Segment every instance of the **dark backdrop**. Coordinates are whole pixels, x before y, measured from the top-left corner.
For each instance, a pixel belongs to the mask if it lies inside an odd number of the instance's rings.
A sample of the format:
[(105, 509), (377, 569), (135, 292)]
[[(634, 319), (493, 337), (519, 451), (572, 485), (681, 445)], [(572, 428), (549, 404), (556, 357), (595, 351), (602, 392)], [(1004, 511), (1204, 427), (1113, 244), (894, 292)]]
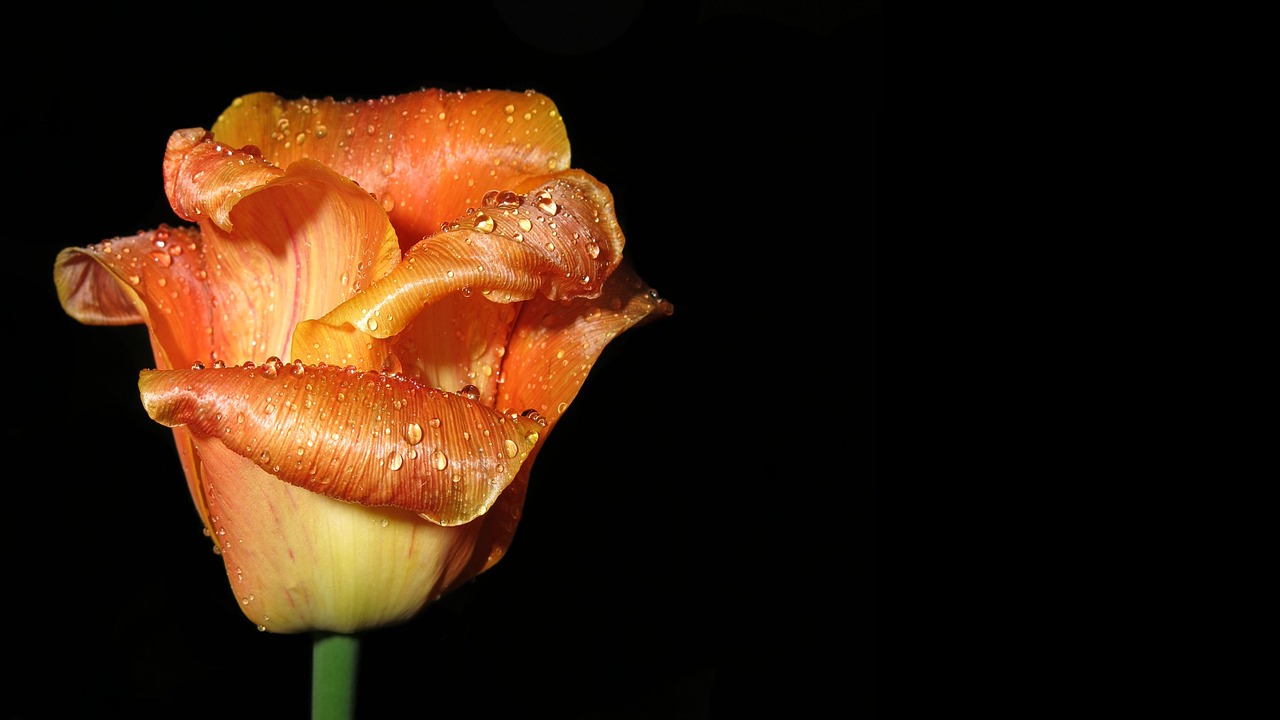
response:
[(428, 87), (537, 89), (555, 100), (567, 123), (574, 163), (611, 186), (633, 266), (676, 307), (673, 317), (626, 334), (609, 347), (535, 465), (524, 519), (508, 556), (498, 566), (405, 625), (364, 636), (358, 703), (361, 717), (709, 718), (829, 706), (845, 717), (872, 717), (876, 706), (876, 329), (880, 83), (879, 2), (690, 3), (678, 11), (643, 3), (476, 3), (469, 9), (401, 11), (378, 5), (246, 7), (242, 16), (172, 5), (143, 20), (79, 13), (71, 36), (57, 10), (5, 31), (3, 138), (11, 293), (5, 532), (10, 717), (295, 718), (308, 714), (310, 638), (259, 634), (241, 614), (186, 491), (168, 430), (147, 419), (137, 396), (137, 372), (153, 364), (143, 328), (86, 328), (61, 313), (51, 277), (57, 250), (174, 222), (160, 185), (160, 162), (169, 133), (180, 127), (208, 126), (234, 97), (263, 89), (288, 97), (374, 97)]

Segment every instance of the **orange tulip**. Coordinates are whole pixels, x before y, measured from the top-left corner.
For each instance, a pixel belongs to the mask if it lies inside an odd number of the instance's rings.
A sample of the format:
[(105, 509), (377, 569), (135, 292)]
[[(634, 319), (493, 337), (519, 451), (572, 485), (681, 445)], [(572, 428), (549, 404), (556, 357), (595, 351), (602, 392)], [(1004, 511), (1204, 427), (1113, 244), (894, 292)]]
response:
[(369, 101), (287, 100), (263, 92), (236, 99), (209, 129), (174, 131), (163, 158), (164, 187), (173, 210), (184, 223), (61, 251), (54, 276), (63, 309), (83, 324), (147, 324), (156, 366), (139, 374), (140, 397), (151, 418), (172, 429), (191, 495), (246, 616), (263, 631), (351, 633), (405, 621), (437, 597), (494, 565), (513, 541), (534, 459), (607, 343), (628, 329), (673, 310), (623, 262), (624, 239), (608, 187), (573, 167), (563, 121), (551, 99), (533, 92), (427, 90)]

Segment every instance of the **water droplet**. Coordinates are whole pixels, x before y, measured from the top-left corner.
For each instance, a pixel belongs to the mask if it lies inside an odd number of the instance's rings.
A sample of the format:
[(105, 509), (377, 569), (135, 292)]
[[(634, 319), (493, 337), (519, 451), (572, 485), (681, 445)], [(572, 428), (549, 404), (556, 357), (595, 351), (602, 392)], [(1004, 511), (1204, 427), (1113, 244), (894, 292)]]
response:
[(382, 527), (386, 528), (389, 524), (389, 519), (385, 518), (383, 518), (380, 523)]
[(507, 190), (498, 194), (496, 205), (500, 207), (518, 207), (522, 201), (522, 197), (513, 191)]
[(431, 418), (428, 424), (431, 428), (436, 429), (441, 426), (441, 422), (440, 418)]
[(488, 207), (495, 205), (498, 197), (499, 191), (495, 190), (490, 190), (484, 194), (481, 200), (481, 205)]
[(489, 234), (495, 229), (495, 223), (493, 219), (482, 211), (476, 214), (475, 223), (475, 227), (479, 232)]
[(328, 133), (328, 127), (322, 124), (316, 127), (314, 131), (315, 135), (318, 139), (322, 139), (326, 137)]
[(391, 155), (387, 155), (384, 159), (380, 167), (380, 171), (382, 175), (387, 176), (391, 175), (395, 171), (394, 160)]
[(305, 364), (299, 359), (295, 359), (292, 364), (291, 374), (295, 376), (302, 376), (305, 372)]
[(504, 448), (506, 453), (509, 458), (513, 458), (519, 453), (519, 449), (515, 442), (509, 439), (504, 441)]
[(349, 282), (349, 278), (348, 274), (344, 272), (340, 279), (340, 284), (345, 287)]
[(539, 432), (531, 432), (526, 435), (526, 438), (525, 438), (530, 445), (536, 444), (540, 436)]
[(448, 464), (448, 460), (446, 456), (442, 451), (437, 450), (432, 453), (432, 458), (435, 468), (441, 471), (445, 470)]
[(519, 218), (518, 225), (521, 231), (527, 232), (531, 230), (532, 224), (530, 220), (526, 218)]
[(504, 112), (509, 115), (515, 112), (515, 106), (512, 104), (507, 104), (504, 108)]
[(259, 370), (260, 374), (266, 378), (275, 378), (283, 365), (282, 361), (277, 356), (270, 356)]
[(394, 198), (389, 194), (384, 193), (380, 201), (380, 204), (384, 211), (389, 213), (393, 211), (395, 206)]
[[(404, 432), (404, 436), (407, 442), (411, 445), (416, 445), (420, 443), (423, 437), (423, 430), (420, 424), (416, 422), (410, 422), (405, 427)], [(440, 420), (436, 419), (432, 421), (438, 426)]]
[(399, 470), (404, 465), (404, 458), (399, 452), (393, 451), (387, 456), (387, 465), (390, 470), (395, 471)]
[(201, 370), (205, 369), (204, 363), (200, 361), (196, 361), (192, 364), (191, 369), (196, 370)]
[(475, 385), (469, 384), (461, 388), (458, 392), (458, 394), (469, 400), (476, 401), (480, 400), (480, 391)]
[(172, 262), (172, 256), (167, 252), (157, 250), (149, 253), (148, 257), (161, 267), (168, 268)]
[(377, 323), (376, 319), (370, 319), (366, 322), (370, 331), (376, 331), (378, 327), (378, 323)]
[(589, 242), (584, 246), (590, 258), (594, 259), (598, 257), (601, 251), (599, 245), (593, 242)]

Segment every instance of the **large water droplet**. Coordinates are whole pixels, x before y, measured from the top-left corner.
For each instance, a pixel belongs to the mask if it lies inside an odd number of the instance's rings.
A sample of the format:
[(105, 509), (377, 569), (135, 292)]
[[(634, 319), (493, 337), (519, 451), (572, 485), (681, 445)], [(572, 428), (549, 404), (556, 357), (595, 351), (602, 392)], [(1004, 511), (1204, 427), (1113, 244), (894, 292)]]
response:
[(420, 424), (416, 422), (410, 422), (405, 426), (404, 433), (405, 440), (411, 445), (416, 445), (420, 443), (423, 437), (423, 430)]
[(538, 197), (537, 202), (537, 207), (542, 211), (548, 215), (555, 215), (558, 211), (558, 206), (552, 198), (551, 194), (547, 191), (543, 191)]
[(276, 356), (270, 356), (267, 360), (260, 368), (259, 373), (266, 378), (275, 378), (280, 370), (283, 366), (283, 362)]
[(459, 390), (458, 394), (472, 401), (478, 401), (480, 398), (480, 391), (475, 385), (469, 384), (463, 387)]
[(387, 466), (390, 470), (395, 471), (399, 470), (404, 465), (404, 458), (399, 452), (393, 451), (388, 455), (386, 462), (387, 462)]
[(507, 438), (504, 442), (504, 449), (508, 458), (513, 458), (519, 453), (519, 449), (515, 442)]
[(432, 453), (432, 458), (435, 468), (442, 471), (445, 470), (448, 465), (448, 460), (446, 455), (441, 451), (437, 450)]

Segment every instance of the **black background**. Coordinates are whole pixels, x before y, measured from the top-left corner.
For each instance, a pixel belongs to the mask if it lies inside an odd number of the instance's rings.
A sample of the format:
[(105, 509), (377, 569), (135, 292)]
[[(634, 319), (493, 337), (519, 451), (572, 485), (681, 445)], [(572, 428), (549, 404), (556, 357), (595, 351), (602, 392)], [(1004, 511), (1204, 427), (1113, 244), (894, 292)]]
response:
[(235, 96), (264, 89), (288, 97), (371, 98), (429, 87), (535, 89), (554, 99), (566, 120), (574, 163), (610, 186), (637, 272), (675, 306), (674, 316), (627, 333), (611, 344), (537, 461), (521, 528), (502, 563), (404, 625), (363, 635), (358, 700), (359, 717), (711, 718), (780, 711), (799, 718), (821, 707), (850, 718), (877, 714), (876, 385), (880, 4), (805, 1), (784, 3), (691, 3), (674, 10), (643, 3), (479, 3), (464, 9), (403, 11), (375, 5), (245, 7), (252, 15), (220, 15), (187, 5), (113, 32), (119, 18), (78, 14), (79, 38), (62, 37), (57, 13), (5, 31), (3, 130), (11, 313), (4, 545), (10, 717), (305, 718), (309, 699), (310, 637), (260, 634), (241, 613), (188, 496), (169, 431), (146, 418), (136, 391), (137, 372), (153, 364), (144, 328), (83, 327), (61, 312), (51, 278), (57, 251), (175, 222), (159, 182), (163, 149), (173, 129), (210, 125)]

